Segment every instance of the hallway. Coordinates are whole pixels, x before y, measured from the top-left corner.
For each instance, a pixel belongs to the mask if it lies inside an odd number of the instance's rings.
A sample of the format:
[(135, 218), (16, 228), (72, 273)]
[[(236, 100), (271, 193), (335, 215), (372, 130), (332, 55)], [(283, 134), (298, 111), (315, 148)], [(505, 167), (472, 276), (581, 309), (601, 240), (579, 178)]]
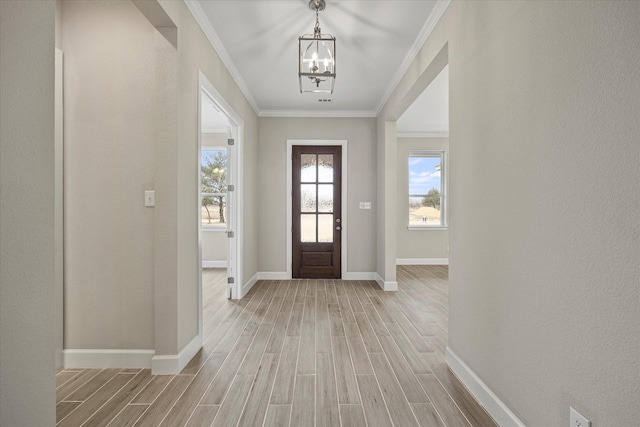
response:
[(448, 320), (448, 270), (446, 266), (398, 266), (399, 291), (384, 293), (375, 282), (327, 280), (259, 281), (241, 301), (227, 300), (225, 296), (225, 270), (207, 269), (203, 274), (205, 343), (202, 349), (179, 376), (151, 376), (149, 370), (129, 369), (92, 369), (59, 371), (56, 380), (57, 423), (63, 426), (158, 426), (234, 426), (325, 426), (491, 426), (495, 425), (444, 365)]

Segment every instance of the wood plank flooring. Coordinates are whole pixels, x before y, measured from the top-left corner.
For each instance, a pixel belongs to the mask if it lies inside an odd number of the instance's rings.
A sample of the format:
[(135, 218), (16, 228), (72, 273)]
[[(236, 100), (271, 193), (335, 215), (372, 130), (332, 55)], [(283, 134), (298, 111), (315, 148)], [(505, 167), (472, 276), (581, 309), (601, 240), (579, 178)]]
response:
[(71, 369), (58, 371), (56, 378), (57, 423), (61, 426), (191, 426), (289, 426), (293, 427), (314, 426), (372, 427), (385, 426), (472, 426), (487, 427), (496, 425), (444, 364), (448, 324), (448, 270), (446, 266), (398, 266), (399, 292), (383, 292), (375, 282), (328, 280), (259, 281), (241, 301), (226, 300), (226, 270), (208, 268), (203, 274), (204, 325), (205, 337), (203, 348), (178, 376), (152, 376), (148, 369)]

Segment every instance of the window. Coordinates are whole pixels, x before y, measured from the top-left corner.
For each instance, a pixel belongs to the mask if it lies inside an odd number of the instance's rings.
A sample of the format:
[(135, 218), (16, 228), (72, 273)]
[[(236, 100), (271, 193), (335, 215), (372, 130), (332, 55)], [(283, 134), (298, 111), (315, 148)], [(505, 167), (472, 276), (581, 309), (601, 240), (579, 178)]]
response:
[(222, 228), (226, 229), (226, 198), (227, 188), (226, 183), (228, 154), (226, 147), (203, 147), (201, 151), (201, 215), (203, 228)]
[(445, 215), (445, 156), (443, 151), (415, 151), (409, 153), (408, 163), (409, 211), (409, 228), (446, 227)]

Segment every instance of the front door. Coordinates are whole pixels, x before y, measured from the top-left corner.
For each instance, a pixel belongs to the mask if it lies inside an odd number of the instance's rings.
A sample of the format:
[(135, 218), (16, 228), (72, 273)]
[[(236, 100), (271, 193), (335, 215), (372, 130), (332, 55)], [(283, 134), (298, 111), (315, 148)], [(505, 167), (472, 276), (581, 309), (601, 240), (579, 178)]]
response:
[(341, 231), (342, 227), (341, 208), (341, 146), (293, 146), (292, 167), (293, 171), (292, 182), (293, 228), (292, 257), (292, 278), (328, 278), (339, 279), (341, 275)]

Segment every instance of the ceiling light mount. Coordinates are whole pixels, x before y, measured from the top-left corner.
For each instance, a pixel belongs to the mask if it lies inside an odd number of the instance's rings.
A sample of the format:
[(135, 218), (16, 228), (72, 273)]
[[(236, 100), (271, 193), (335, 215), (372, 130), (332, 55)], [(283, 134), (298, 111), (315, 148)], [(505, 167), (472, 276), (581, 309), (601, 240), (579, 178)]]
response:
[(300, 93), (333, 93), (336, 75), (335, 70), (335, 37), (328, 34), (322, 34), (319, 24), (318, 14), (326, 8), (326, 4), (325, 0), (310, 0), (309, 7), (316, 15), (316, 20), (313, 34), (306, 34), (299, 37), (299, 71)]

